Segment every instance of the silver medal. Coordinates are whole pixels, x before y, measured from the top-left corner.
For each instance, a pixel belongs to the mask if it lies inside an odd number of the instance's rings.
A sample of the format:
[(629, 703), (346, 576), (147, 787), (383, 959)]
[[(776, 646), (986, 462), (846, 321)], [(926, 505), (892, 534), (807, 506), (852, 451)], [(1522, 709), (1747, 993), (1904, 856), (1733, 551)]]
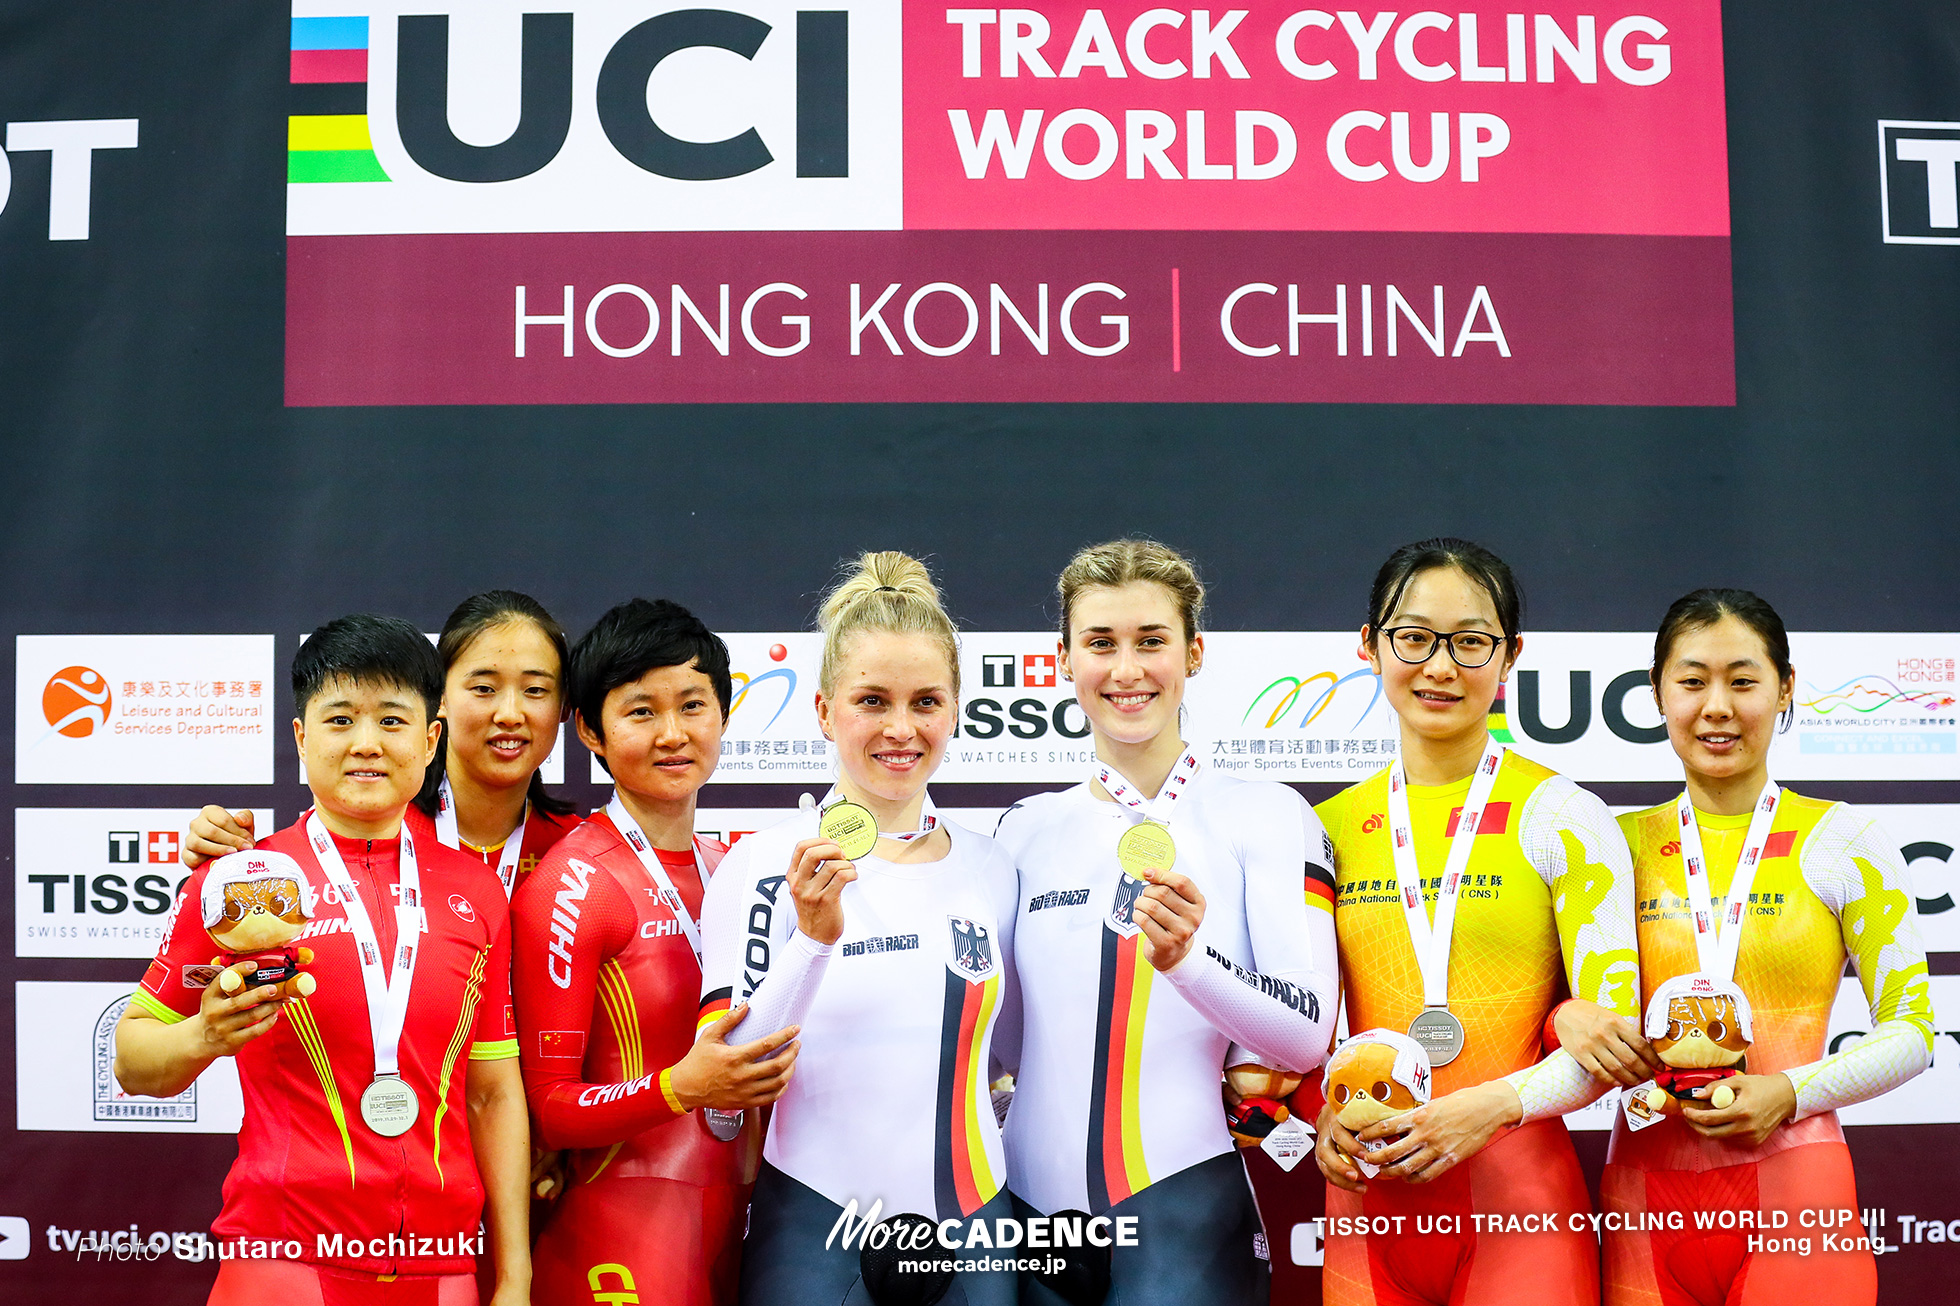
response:
[(406, 1133), (414, 1124), (419, 1114), (419, 1100), (413, 1088), (397, 1076), (380, 1075), (363, 1090), (360, 1099), (360, 1109), (363, 1120), (372, 1131), (384, 1137), (394, 1138)]
[(710, 1108), (703, 1108), (702, 1117), (709, 1132), (719, 1141), (728, 1142), (736, 1138), (740, 1132), (743, 1124), (743, 1112), (739, 1111), (728, 1112)]
[(1432, 1067), (1441, 1067), (1454, 1061), (1462, 1052), (1466, 1041), (1465, 1030), (1460, 1020), (1445, 1007), (1428, 1007), (1409, 1024), (1406, 1032), (1427, 1052)]

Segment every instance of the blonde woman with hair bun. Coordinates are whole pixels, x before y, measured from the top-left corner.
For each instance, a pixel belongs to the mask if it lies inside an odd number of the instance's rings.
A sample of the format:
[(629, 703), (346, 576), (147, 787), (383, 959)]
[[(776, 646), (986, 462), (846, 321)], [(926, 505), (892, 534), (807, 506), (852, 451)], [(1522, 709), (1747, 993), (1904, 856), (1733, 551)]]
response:
[[(1003, 1148), (989, 1093), (994, 1043), (1012, 1040), (1017, 1023), (1012, 943), (1018, 884), (1012, 862), (992, 840), (943, 819), (926, 792), (958, 721), (958, 637), (924, 565), (900, 552), (863, 554), (821, 605), (823, 652), (816, 703), (818, 722), (837, 750), (837, 783), (822, 801), (736, 843), (713, 880), (704, 907), (704, 1024), (746, 1001), (748, 1015), (725, 1035), (800, 1026), (802, 1049), (795, 1074), (773, 1110), (744, 1247), (740, 1300), (755, 1306), (927, 1301), (1008, 1306), (1016, 1291), (1012, 1272), (897, 1271), (896, 1227), (864, 1241), (860, 1221), (940, 1225), (940, 1238), (964, 1249), (968, 1227), (1008, 1217)], [(858, 830), (830, 829), (820, 811), (855, 803)], [(944, 1243), (911, 1243), (928, 1268), (937, 1265)], [(848, 857), (853, 832), (870, 846)]]
[(1016, 929), (1017, 970), (1025, 993), (1015, 1096), (1006, 1124), (1009, 1182), (1018, 1214), (1114, 1224), (1115, 1246), (1067, 1250), (1064, 1268), (1022, 1276), (1023, 1306), (1235, 1306), (1266, 1300), (1266, 1275), (1254, 1251), (1260, 1221), (1220, 1103), (1224, 1066), (1253, 1061), (1294, 1075), (1313, 1071), (1327, 1056), (1337, 999), (1331, 851), (1313, 811), (1296, 792), (1278, 783), (1244, 780), (1207, 768), (1179, 732), (1185, 683), (1203, 667), (1203, 586), (1190, 562), (1156, 541), (1128, 539), (1081, 550), (1060, 576), (1060, 663), (1091, 728), (1096, 756), (1083, 785), (1023, 801), (1004, 815), (996, 835), (1018, 866), (1024, 911)]

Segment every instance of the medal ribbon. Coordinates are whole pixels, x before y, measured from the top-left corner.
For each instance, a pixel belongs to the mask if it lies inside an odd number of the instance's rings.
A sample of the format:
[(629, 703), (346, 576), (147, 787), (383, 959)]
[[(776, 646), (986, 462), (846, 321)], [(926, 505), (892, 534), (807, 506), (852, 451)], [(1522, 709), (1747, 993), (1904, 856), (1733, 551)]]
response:
[(1189, 784), (1198, 772), (1200, 764), (1194, 751), (1187, 744), (1182, 754), (1167, 776), (1155, 797), (1147, 799), (1110, 765), (1099, 761), (1091, 768), (1092, 779), (1099, 783), (1116, 803), (1129, 811), (1141, 813), (1144, 819), (1167, 826), (1176, 802), (1187, 792)]
[(399, 1076), (399, 1045), (404, 1028), (423, 920), (419, 899), (419, 874), (410, 831), (404, 822), (400, 832), (400, 897), (395, 909), (397, 944), (390, 975), (383, 977), (380, 946), (369, 913), (335, 843), (316, 812), (307, 814), (306, 835), (325, 875), (343, 899), (349, 930), (354, 936), (363, 982), (374, 1053), (374, 1076)]
[[(616, 792), (604, 811), (637, 856), (655, 885), (658, 897), (669, 907), (697, 960), (698, 967), (704, 963), (699, 924), (689, 912), (679, 892), (673, 883), (652, 842), (626, 808)], [(698, 876), (705, 895), (709, 877), (698, 836), (693, 841), (692, 849)]]
[(1489, 736), (1459, 814), (1436, 901), (1433, 926), (1425, 909), (1421, 875), (1416, 856), (1404, 768), (1399, 751), (1390, 767), (1388, 803), (1393, 858), (1405, 916), (1423, 982), (1425, 1007), (1447, 1007), (1448, 969), (1454, 922), (1463, 876), (1505, 749)]
[[(504, 843), (496, 871), (507, 899), (511, 897), (531, 809), (527, 799), (519, 823)], [(439, 842), (448, 847), (461, 850), (462, 845), (455, 810), (455, 803), (449, 779), (446, 774), (439, 788), (435, 825)]]
[[(917, 830), (900, 833), (887, 832), (882, 829), (878, 830), (878, 839), (890, 839), (902, 843), (907, 843), (932, 833), (941, 821), (928, 791), (923, 797), (920, 825)], [(816, 806), (821, 810), (845, 799), (838, 787), (834, 786)]]
[(1780, 786), (1769, 780), (1758, 799), (1747, 831), (1742, 854), (1730, 883), (1726, 906), (1719, 919), (1713, 905), (1708, 865), (1692, 802), (1685, 789), (1677, 802), (1680, 843), (1700, 969), (1724, 981), (1733, 980), (1749, 895), (1780, 799)]

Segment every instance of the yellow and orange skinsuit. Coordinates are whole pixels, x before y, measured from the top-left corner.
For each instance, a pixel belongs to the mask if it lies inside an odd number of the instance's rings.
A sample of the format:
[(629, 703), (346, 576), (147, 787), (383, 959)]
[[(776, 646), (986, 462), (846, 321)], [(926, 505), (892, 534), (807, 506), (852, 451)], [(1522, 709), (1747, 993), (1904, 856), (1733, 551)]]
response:
[[(1541, 1059), (1541, 1022), (1568, 991), (1632, 1018), (1638, 979), (1633, 933), (1633, 882), (1626, 845), (1603, 803), (1553, 771), (1507, 750), (1467, 864), (1450, 954), (1449, 1005), (1468, 1035), (1461, 1056), (1435, 1072), (1435, 1096), (1499, 1078), (1510, 1081), (1524, 1106), (1524, 1121), (1434, 1181), (1418, 1184), (1376, 1178), (1360, 1196), (1330, 1186), (1323, 1293), (1329, 1304), (1449, 1303), (1453, 1305), (1596, 1303), (1599, 1291), (1598, 1261), (1585, 1185), (1561, 1116), (1597, 1098), (1603, 1090), (1562, 1050)], [(1317, 808), (1337, 851), (1336, 921), (1349, 1029), (1405, 1028), (1423, 1008), (1423, 984), (1399, 898), (1391, 851), (1385, 770), (1333, 797)], [(1432, 918), (1457, 814), (1471, 782), (1407, 789), (1416, 853)], [(1385, 1217), (1387, 1232), (1344, 1233), (1334, 1219)], [(1549, 1213), (1556, 1228), (1538, 1228)]]
[[(1784, 789), (1750, 894), (1734, 977), (1751, 1000), (1754, 1041), (1748, 1053), (1748, 1074), (1785, 1073), (1796, 1088), (1797, 1113), (1760, 1147), (1704, 1138), (1675, 1115), (1637, 1133), (1617, 1118), (1600, 1196), (1611, 1225), (1604, 1234), (1605, 1301), (1612, 1306), (1735, 1306), (1811, 1299), (1846, 1306), (1876, 1301), (1875, 1259), (1862, 1240), (1852, 1165), (1835, 1110), (1886, 1091), (1926, 1068), (1934, 1040), (1927, 973), (1910, 883), (1899, 853), (1870, 818), (1843, 804), (1802, 797)], [(1674, 975), (1701, 969), (1685, 896), (1676, 804), (1672, 801), (1619, 818), (1634, 857), (1643, 999)], [(1740, 857), (1751, 815), (1719, 816), (1696, 812), (1719, 916)], [(1856, 1045), (1825, 1056), (1826, 1028), (1848, 955), (1855, 962), (1874, 1028)], [(1787, 1229), (1699, 1228), (1724, 1212), (1787, 1212)], [(1853, 1213), (1836, 1230), (1800, 1229), (1799, 1214), (1818, 1210)], [(1811, 1253), (1781, 1249), (1781, 1238), (1807, 1235)], [(1776, 1238), (1779, 1250), (1750, 1250), (1750, 1237)]]

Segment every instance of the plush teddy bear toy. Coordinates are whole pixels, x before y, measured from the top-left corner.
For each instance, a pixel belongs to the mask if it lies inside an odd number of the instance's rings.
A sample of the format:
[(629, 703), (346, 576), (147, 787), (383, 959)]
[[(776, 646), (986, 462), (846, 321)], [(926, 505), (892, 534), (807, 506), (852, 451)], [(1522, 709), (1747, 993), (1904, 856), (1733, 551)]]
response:
[(1286, 1100), (1302, 1083), (1302, 1076), (1265, 1065), (1250, 1059), (1251, 1054), (1234, 1044), (1227, 1060), (1238, 1059), (1225, 1070), (1225, 1098), (1229, 1131), (1239, 1147), (1255, 1147), (1279, 1125), (1291, 1118)]
[[(1352, 1036), (1333, 1053), (1326, 1065), (1324, 1092), (1343, 1128), (1356, 1133), (1368, 1126), (1429, 1103), (1433, 1089), (1432, 1071), (1426, 1049), (1407, 1035), (1387, 1029), (1376, 1029)], [(1378, 1169), (1363, 1158), (1354, 1158), (1371, 1178)], [(1388, 1145), (1386, 1139), (1369, 1144), (1371, 1150)]]
[[(230, 854), (213, 862), (201, 889), (202, 922), (213, 941), (225, 953), (212, 963), (226, 968), (246, 960), (256, 964), (252, 984), (278, 986), (280, 1000), (311, 995), (317, 982), (300, 968), (315, 959), (312, 949), (292, 946), (312, 916), (313, 892), (299, 863), (285, 854), (257, 849)], [(224, 969), (219, 974), (220, 989), (230, 997), (247, 983), (234, 970)]]
[(1745, 1072), (1753, 1037), (1750, 1005), (1740, 986), (1699, 971), (1672, 978), (1657, 990), (1645, 1013), (1644, 1032), (1664, 1066), (1650, 1087), (1638, 1091), (1649, 1111), (1664, 1114), (1678, 1112), (1683, 1100), (1691, 1100), (1694, 1089), (1714, 1085), (1706, 1101), (1718, 1110), (1734, 1103), (1734, 1089), (1720, 1081)]

